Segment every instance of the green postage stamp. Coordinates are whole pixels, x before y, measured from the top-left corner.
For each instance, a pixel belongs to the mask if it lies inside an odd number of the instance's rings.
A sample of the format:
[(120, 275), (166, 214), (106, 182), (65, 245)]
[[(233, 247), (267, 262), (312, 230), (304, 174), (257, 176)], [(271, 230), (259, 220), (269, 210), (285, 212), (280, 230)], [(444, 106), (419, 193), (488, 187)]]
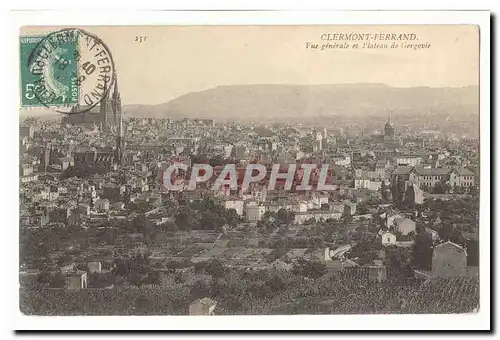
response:
[(71, 106), (78, 103), (80, 98), (79, 87), (77, 83), (78, 77), (78, 38), (75, 36), (62, 40), (54, 41), (43, 36), (22, 36), (20, 39), (20, 67), (21, 89), (21, 107), (38, 107), (45, 106), (58, 107)]
[(61, 113), (76, 113), (88, 111), (99, 104), (106, 96), (113, 81), (115, 72), (113, 59), (108, 48), (101, 39), (93, 34), (80, 29), (66, 28), (43, 35), (29, 36), (20, 36), (21, 107), (46, 107)]

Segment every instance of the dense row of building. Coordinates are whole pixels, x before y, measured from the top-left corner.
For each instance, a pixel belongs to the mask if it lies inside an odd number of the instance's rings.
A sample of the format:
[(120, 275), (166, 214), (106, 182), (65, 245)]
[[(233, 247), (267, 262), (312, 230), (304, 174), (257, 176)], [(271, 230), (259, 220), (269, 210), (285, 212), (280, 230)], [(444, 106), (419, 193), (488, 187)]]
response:
[[(91, 110), (81, 114), (74, 112), (59, 120), (22, 124), (20, 128), (20, 226), (25, 229), (72, 227), (88, 230), (112, 221), (118, 224), (133, 217), (126, 207), (131, 203), (147, 203), (152, 209), (144, 214), (148, 220), (156, 225), (167, 223), (170, 217), (162, 214), (162, 202), (174, 199), (181, 204), (217, 195), (226, 209), (234, 209), (244, 224), (256, 224), (268, 215), (283, 210), (292, 212), (295, 232), (321, 221), (346, 219), (356, 224), (373, 218), (373, 212), (360, 212), (358, 205), (364, 202), (378, 201), (389, 230), (381, 230), (376, 242), (386, 246), (412, 246), (396, 238), (398, 233), (404, 236), (416, 232), (416, 222), (411, 213), (391, 211), (388, 207), (400, 196), (412, 206), (421, 204), (425, 198), (437, 194), (467, 194), (477, 189), (477, 164), (471, 161), (474, 149), (445, 147), (448, 142), (445, 138), (427, 143), (424, 137), (398, 135), (390, 118), (381, 133), (364, 138), (351, 137), (334, 128), (297, 125), (265, 126), (258, 124), (221, 123), (208, 119), (188, 120), (133, 118), (123, 121), (120, 96), (115, 78), (113, 90), (97, 110)], [(196, 163), (207, 163), (220, 168), (229, 163), (242, 170), (248, 163), (259, 163), (269, 167), (273, 164), (328, 164), (330, 170), (327, 181), (335, 189), (328, 191), (299, 191), (294, 184), (290, 191), (279, 186), (274, 190), (268, 190), (266, 182), (252, 184), (248, 190), (232, 189), (210, 190), (211, 181), (195, 189), (172, 193), (161, 184), (158, 163), (170, 164), (183, 162), (189, 167)], [(465, 275), (464, 257), (466, 250), (450, 242), (435, 247), (432, 272), (421, 275)], [(87, 272), (63, 269), (67, 277), (67, 287), (71, 289), (87, 288)], [(319, 258), (333, 268), (341, 261), (341, 266), (357, 266), (338, 254), (333, 256), (329, 251)], [(178, 174), (176, 181), (187, 185), (190, 177), (188, 172)], [(88, 267), (100, 271), (100, 261), (91, 261)], [(296, 172), (296, 181), (300, 182), (302, 173)], [(311, 183), (317, 180), (318, 173), (313, 173)]]

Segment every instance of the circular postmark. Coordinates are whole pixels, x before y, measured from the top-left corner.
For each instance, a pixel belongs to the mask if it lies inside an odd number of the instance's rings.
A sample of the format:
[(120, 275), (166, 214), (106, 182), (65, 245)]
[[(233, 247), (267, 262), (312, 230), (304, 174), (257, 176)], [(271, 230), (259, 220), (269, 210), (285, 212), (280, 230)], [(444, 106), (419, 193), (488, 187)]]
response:
[(116, 78), (114, 63), (111, 53), (105, 43), (95, 35), (78, 28), (68, 28), (50, 33), (41, 39), (32, 50), (27, 58), (29, 75), (33, 79), (31, 91), (32, 95), (39, 104), (52, 109), (60, 113), (71, 114), (87, 112), (100, 103), (108, 94)]

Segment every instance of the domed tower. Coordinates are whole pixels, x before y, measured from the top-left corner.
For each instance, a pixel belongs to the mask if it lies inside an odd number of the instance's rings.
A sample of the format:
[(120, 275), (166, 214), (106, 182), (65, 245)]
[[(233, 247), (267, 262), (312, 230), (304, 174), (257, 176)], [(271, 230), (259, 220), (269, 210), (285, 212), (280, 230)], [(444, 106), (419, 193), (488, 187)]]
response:
[(384, 136), (386, 140), (391, 139), (389, 140), (394, 140), (395, 136), (395, 132), (394, 127), (391, 121), (391, 117), (389, 116), (387, 123), (385, 124), (384, 131)]

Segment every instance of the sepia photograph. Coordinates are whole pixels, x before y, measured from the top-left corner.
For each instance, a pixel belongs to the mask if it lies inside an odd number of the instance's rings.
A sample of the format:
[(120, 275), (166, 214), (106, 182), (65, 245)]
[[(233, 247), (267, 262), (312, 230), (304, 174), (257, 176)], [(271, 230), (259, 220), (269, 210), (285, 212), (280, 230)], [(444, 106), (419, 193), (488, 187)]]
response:
[(481, 233), (489, 233), (490, 224), (480, 224), (480, 193), (483, 188), (480, 174), (480, 45), (482, 30), (475, 24), (343, 24), (335, 25), (210, 25), (22, 26), (19, 31), (19, 311), (25, 316), (229, 316), (429, 314), (474, 314), (480, 310)]

